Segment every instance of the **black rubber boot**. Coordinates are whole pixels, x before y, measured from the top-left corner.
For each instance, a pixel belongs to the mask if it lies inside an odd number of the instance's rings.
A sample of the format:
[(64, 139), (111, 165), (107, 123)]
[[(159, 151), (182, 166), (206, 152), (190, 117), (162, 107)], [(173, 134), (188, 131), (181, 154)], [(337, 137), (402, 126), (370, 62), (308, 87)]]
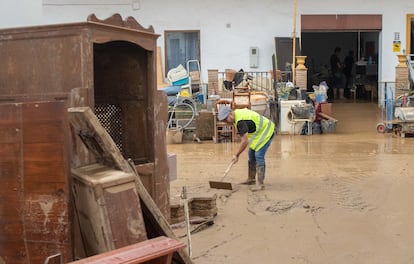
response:
[(242, 182), (240, 183), (242, 184), (249, 185), (253, 185), (257, 182), (255, 181), (256, 175), (256, 163), (254, 162), (249, 162), (248, 165), (248, 179), (246, 181)]

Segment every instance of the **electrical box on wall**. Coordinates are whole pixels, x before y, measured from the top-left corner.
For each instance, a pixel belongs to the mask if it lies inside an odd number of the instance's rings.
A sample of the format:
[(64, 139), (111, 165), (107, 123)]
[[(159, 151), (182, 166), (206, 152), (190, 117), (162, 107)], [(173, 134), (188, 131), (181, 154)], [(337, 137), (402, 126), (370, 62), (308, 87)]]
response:
[(257, 68), (259, 65), (259, 54), (258, 47), (250, 47), (249, 55), (250, 59), (250, 67), (253, 68)]

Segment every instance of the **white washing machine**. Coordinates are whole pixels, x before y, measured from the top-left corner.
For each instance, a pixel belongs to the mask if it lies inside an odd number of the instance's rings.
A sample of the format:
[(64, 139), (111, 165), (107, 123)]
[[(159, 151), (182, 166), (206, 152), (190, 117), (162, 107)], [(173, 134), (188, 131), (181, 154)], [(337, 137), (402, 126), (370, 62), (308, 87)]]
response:
[(292, 105), (300, 104), (304, 104), (306, 100), (281, 100), (279, 103), (280, 108), (279, 129), (279, 133), (284, 134), (300, 134), (304, 122), (297, 122), (295, 126), (295, 131), (293, 131), (294, 126), (293, 125), (289, 120), (288, 113)]

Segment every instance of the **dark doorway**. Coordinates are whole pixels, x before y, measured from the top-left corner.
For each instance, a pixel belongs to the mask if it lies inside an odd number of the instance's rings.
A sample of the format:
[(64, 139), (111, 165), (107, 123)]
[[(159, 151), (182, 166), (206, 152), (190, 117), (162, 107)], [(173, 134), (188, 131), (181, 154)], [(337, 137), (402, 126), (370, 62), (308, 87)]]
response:
[[(354, 85), (358, 76), (358, 83), (364, 83), (368, 77), (371, 85), (377, 82), (378, 76), (378, 65), (379, 57), (378, 53), (379, 43), (379, 36), (382, 29), (382, 15), (377, 15), (373, 14), (369, 15), (334, 15), (327, 14), (323, 15), (301, 15), (301, 54), (307, 56), (306, 65), (308, 69), (308, 89), (312, 89), (312, 85), (318, 85), (321, 81), (325, 80), (329, 81), (330, 73), (330, 57), (337, 46), (341, 48), (340, 59), (342, 63), (351, 49), (354, 53), (354, 60), (356, 63), (352, 75)], [(371, 76), (361, 76), (355, 72), (358, 65), (363, 65)], [(362, 85), (361, 91), (365, 90)], [(359, 95), (363, 97), (363, 93)]]
[(353, 50), (355, 55), (355, 61), (362, 64), (367, 63), (376, 64), (378, 60), (378, 54), (379, 32), (304, 32), (301, 36), (302, 55), (307, 56), (306, 60), (306, 64), (312, 84), (319, 84), (318, 80), (325, 78), (325, 76), (329, 70), (329, 59), (335, 48), (337, 46), (341, 47), (340, 59), (343, 62), (347, 53), (351, 50)]
[(410, 43), (410, 50), (408, 51), (411, 55), (412, 54), (414, 53), (414, 19), (413, 16), (410, 20), (410, 37), (409, 35)]

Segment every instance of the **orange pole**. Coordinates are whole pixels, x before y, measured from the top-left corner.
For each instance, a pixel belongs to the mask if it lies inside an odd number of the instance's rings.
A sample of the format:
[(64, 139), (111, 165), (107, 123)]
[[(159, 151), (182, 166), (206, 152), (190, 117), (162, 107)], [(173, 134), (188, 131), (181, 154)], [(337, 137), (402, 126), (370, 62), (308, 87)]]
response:
[(296, 0), (294, 0), (294, 9), (293, 16), (294, 20), (293, 27), (293, 46), (292, 55), (293, 53), (292, 60), (292, 67), (291, 65), (292, 73), (292, 82), (295, 86), (295, 68), (296, 58), (295, 60), (296, 54)]

